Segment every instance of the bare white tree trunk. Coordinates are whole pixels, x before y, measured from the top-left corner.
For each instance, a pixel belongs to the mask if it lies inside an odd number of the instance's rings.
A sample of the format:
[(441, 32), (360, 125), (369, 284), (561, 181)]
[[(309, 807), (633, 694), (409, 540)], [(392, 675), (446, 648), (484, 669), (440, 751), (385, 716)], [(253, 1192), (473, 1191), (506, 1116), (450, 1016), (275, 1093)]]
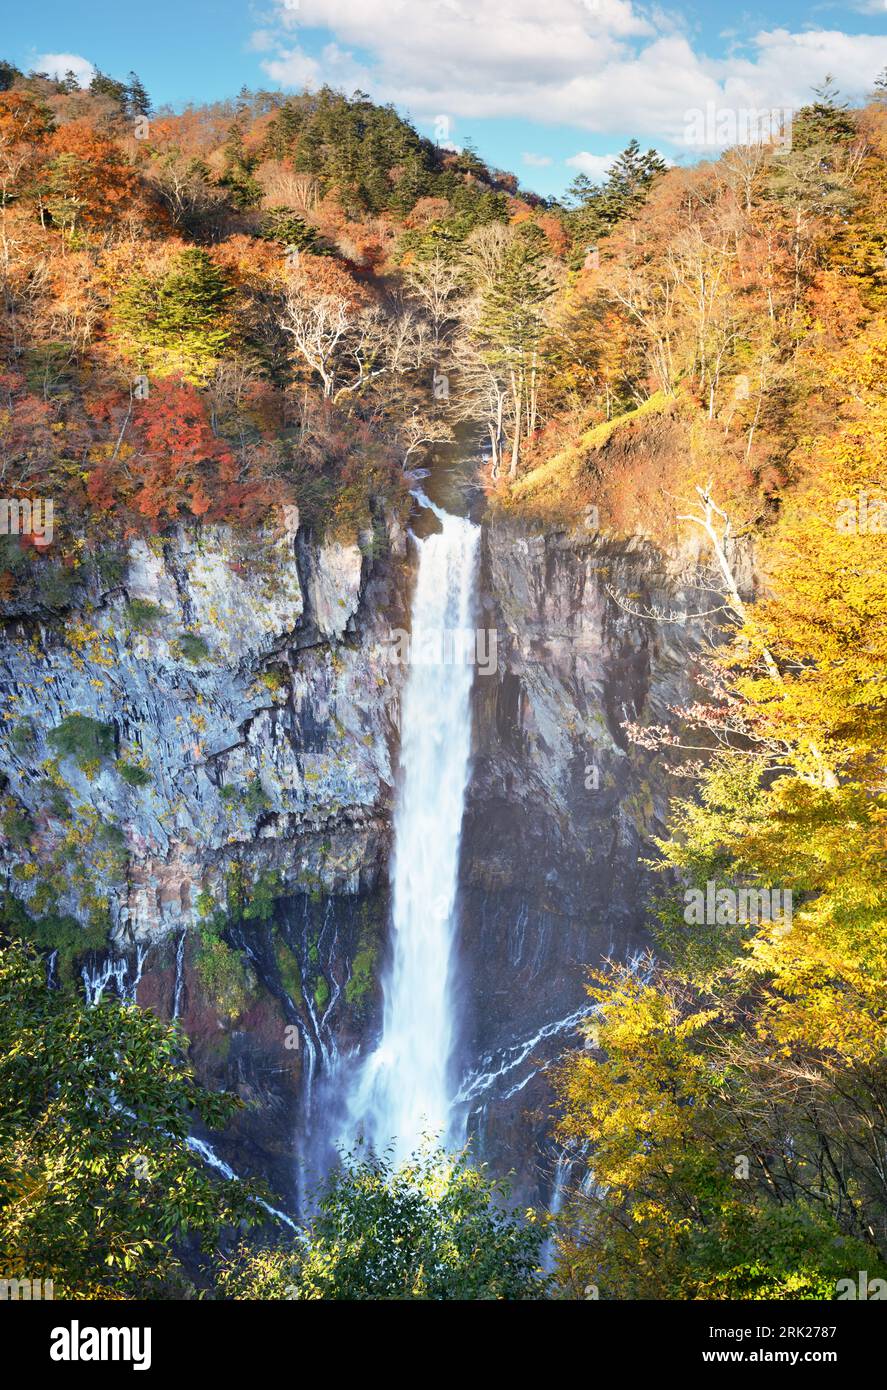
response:
[[(727, 554), (726, 545), (731, 535), (732, 527), (727, 513), (716, 504), (711, 494), (711, 481), (704, 487), (697, 486), (696, 491), (700, 499), (700, 512), (679, 515), (678, 519), (691, 522), (701, 527), (708, 537), (719, 569), (724, 580), (727, 599), (738, 620), (743, 623), (747, 622), (748, 610), (739, 593), (735, 575)], [(827, 765), (819, 749), (812, 742), (809, 749), (820, 768), (820, 781), (827, 789), (838, 786), (837, 777)], [(767, 647), (762, 647), (762, 657), (770, 678), (776, 683), (783, 684), (783, 678), (775, 660)]]

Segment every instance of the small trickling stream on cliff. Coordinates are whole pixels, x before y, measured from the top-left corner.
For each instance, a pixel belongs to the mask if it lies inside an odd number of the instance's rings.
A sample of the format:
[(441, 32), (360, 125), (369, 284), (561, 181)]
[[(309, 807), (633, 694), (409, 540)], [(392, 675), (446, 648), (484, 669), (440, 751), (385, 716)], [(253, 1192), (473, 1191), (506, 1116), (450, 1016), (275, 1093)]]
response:
[(469, 771), (474, 638), (474, 611), (480, 528), (439, 508), (420, 492), (416, 494), (420, 505), (433, 511), (442, 529), (417, 541), (419, 562), (413, 601), (408, 670), (401, 703), (401, 778), (394, 819), (392, 963), (384, 985), (383, 1027), (379, 1043), (360, 1068), (349, 1101), (350, 1129), (380, 1151), (392, 1146), (396, 1162), (406, 1159), (427, 1133), (455, 1141), (453, 1109), (454, 1089), (449, 1071), (455, 1033), (453, 974), (460, 836)]

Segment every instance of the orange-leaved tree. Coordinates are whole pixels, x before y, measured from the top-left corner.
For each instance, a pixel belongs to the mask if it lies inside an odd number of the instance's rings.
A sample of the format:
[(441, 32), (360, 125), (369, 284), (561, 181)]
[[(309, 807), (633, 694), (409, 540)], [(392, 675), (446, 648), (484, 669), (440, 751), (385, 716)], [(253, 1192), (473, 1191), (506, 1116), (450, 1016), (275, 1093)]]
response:
[(241, 463), (228, 445), (213, 434), (205, 402), (197, 389), (185, 381), (170, 377), (155, 383), (148, 398), (136, 405), (132, 413), (132, 442), (117, 443), (93, 461), (87, 485), (90, 502), (105, 512), (118, 512), (126, 530), (137, 531), (147, 525), (152, 531), (188, 517), (219, 521), (252, 521), (275, 501), (272, 487), (255, 475), (247, 460)]
[(125, 214), (132, 212), (139, 201), (140, 185), (138, 177), (114, 141), (102, 136), (87, 120), (74, 120), (56, 129), (49, 141), (50, 154), (42, 200), (43, 207), (55, 224), (69, 231), (103, 229), (121, 220)]

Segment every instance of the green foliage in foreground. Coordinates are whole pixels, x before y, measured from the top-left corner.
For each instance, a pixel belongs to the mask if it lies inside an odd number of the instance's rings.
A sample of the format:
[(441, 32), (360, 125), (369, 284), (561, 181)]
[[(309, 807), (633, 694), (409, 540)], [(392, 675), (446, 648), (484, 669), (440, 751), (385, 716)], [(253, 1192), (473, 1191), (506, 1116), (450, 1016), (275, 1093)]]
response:
[[(29, 943), (0, 937), (0, 1267), (8, 1278), (53, 1279), (57, 1296), (88, 1299), (191, 1297), (196, 1292), (177, 1258), (183, 1240), (215, 1248), (227, 1229), (267, 1220), (257, 1185), (218, 1179), (186, 1144), (196, 1119), (212, 1129), (222, 1128), (240, 1104), (235, 1097), (204, 1091), (183, 1061), (179, 1029), (134, 1006), (111, 998), (90, 1009), (75, 992), (47, 989), (45, 963)], [(383, 1157), (350, 1158), (327, 1180), (315, 1216), (297, 1241), (257, 1247), (243, 1242), (217, 1271), (217, 1293), (223, 1298), (363, 1300), (522, 1299), (544, 1296), (548, 1285), (538, 1266), (545, 1225), (504, 1207), (507, 1189), (458, 1156), (427, 1148), (398, 1169)]]
[(546, 1231), (532, 1212), (527, 1220), (503, 1205), (508, 1190), (471, 1165), (465, 1154), (453, 1156), (427, 1146), (401, 1167), (394, 1167), (387, 1157), (349, 1155), (326, 1184), (303, 1243), (273, 1248), (241, 1245), (220, 1271), (217, 1285), (222, 1296), (234, 1299), (360, 1300), (522, 1300), (545, 1296), (548, 1282), (540, 1271), (540, 1254)]
[(240, 1103), (233, 1097), (204, 1091), (183, 1061), (178, 1030), (137, 1007), (111, 999), (89, 1009), (74, 993), (46, 989), (45, 963), (25, 944), (4, 941), (0, 950), (0, 1268), (7, 1277), (54, 1279), (56, 1296), (84, 1298), (165, 1297), (190, 1292), (173, 1245), (187, 1236), (214, 1243), (223, 1227), (265, 1218), (252, 1185), (218, 1180), (184, 1142), (197, 1118), (213, 1129), (223, 1126)]

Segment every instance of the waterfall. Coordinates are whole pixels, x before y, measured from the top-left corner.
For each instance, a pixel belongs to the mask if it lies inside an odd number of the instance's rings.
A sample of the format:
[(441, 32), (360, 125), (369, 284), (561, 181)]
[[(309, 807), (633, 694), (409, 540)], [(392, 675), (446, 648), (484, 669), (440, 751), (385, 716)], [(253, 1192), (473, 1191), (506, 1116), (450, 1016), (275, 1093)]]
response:
[(115, 957), (110, 952), (98, 963), (95, 959), (89, 960), (81, 967), (81, 977), (84, 987), (84, 992), (87, 1004), (92, 1007), (100, 1002), (107, 987), (113, 979), (116, 985), (118, 997), (125, 998), (128, 964), (125, 956)]
[(420, 504), (431, 509), (441, 522), (441, 531), (417, 542), (419, 561), (413, 602), (409, 665), (402, 695), (400, 777), (395, 813), (392, 882), (392, 963), (384, 985), (383, 1027), (379, 1043), (363, 1064), (350, 1099), (351, 1135), (361, 1132), (378, 1152), (392, 1146), (396, 1162), (404, 1161), (427, 1133), (453, 1139), (450, 1063), (454, 1040), (453, 958), (459, 849), (470, 753), (470, 704), (473, 670), (465, 649), (473, 650), (475, 581), (480, 529), (469, 521), (442, 511), (417, 492)]
[(83, 964), (81, 974), (86, 1002), (91, 1008), (101, 1002), (105, 991), (113, 979), (118, 998), (125, 1003), (136, 1003), (138, 988), (141, 982), (144, 964), (149, 948), (140, 944), (135, 947), (134, 971), (131, 978), (128, 955), (115, 956), (110, 949), (103, 957), (94, 955)]
[(178, 1019), (180, 1015), (184, 985), (184, 969), (186, 938), (186, 930), (182, 930), (177, 943), (175, 958), (175, 974), (172, 1013), (172, 1019)]

